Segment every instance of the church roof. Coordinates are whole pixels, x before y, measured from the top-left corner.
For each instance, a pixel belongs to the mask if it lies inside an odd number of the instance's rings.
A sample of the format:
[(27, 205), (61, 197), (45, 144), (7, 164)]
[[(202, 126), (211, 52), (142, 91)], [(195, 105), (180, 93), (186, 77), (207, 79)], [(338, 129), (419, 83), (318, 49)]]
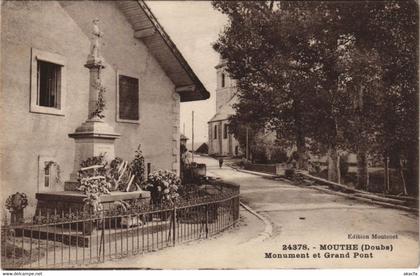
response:
[(117, 4), (128, 20), (131, 24), (134, 30), (134, 37), (142, 40), (149, 50), (159, 63), (165, 72), (175, 85), (175, 90), (180, 94), (181, 102), (204, 100), (209, 98), (210, 94), (198, 78), (169, 36), (164, 30), (155, 17), (149, 8), (143, 0), (135, 1), (117, 1)]
[(230, 119), (228, 118), (236, 113), (233, 107), (232, 107), (237, 101), (237, 97), (235, 94), (227, 103), (223, 105), (215, 115), (210, 119), (208, 123), (212, 122), (225, 120)]

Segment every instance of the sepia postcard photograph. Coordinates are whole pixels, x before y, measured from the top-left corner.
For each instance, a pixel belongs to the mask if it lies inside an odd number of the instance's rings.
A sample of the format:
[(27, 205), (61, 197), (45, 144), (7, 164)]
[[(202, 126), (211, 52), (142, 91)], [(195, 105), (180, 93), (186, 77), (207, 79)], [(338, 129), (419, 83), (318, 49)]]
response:
[(399, 269), (395, 275), (416, 276), (419, 268), (419, 0), (349, 1), (149, 1), (138, 0), (19, 1), (1, 0), (0, 55), (0, 171), (1, 275), (20, 276), (42, 276), (40, 271), (60, 273), (120, 273), (115, 269), (141, 273), (145, 270), (236, 270), (301, 270), (338, 269)]

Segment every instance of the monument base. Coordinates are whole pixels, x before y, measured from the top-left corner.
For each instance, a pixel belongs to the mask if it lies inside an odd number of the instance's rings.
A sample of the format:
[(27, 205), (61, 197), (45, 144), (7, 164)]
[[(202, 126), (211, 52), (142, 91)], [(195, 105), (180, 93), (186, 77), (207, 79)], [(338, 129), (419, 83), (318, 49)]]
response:
[[(57, 213), (59, 215), (63, 213), (66, 214), (70, 212), (77, 212), (77, 211), (81, 212), (85, 203), (84, 199), (88, 196), (80, 192), (76, 191), (58, 191), (56, 192), (36, 193), (37, 204), (37, 208), (36, 214), (40, 213), (46, 215), (47, 211), (51, 214)], [(109, 194), (102, 195), (100, 198), (100, 202), (101, 202), (105, 210), (112, 208), (115, 201), (126, 201), (131, 202), (137, 200), (148, 200), (150, 197), (150, 192), (146, 191), (122, 192), (118, 191), (114, 191)]]
[(109, 162), (115, 158), (114, 141), (121, 136), (119, 134), (114, 132), (113, 128), (98, 118), (93, 118), (88, 120), (78, 127), (74, 133), (68, 135), (75, 140), (76, 145), (75, 149), (74, 170), (70, 175), (70, 182), (77, 182), (77, 173), (80, 168), (80, 163), (85, 160), (94, 156), (105, 155), (105, 159)]

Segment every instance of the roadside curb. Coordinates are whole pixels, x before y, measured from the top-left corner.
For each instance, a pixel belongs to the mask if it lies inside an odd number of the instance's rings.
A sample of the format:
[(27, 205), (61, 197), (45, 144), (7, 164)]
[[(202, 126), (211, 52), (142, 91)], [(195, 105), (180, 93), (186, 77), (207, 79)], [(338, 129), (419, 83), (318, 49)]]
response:
[(264, 231), (262, 232), (256, 237), (244, 243), (242, 243), (242, 245), (251, 244), (257, 242), (261, 242), (268, 238), (272, 236), (273, 231), (273, 227), (271, 222), (265, 217), (261, 215), (254, 210), (253, 209), (242, 202), (240, 202), (240, 205), (246, 210), (255, 216), (259, 219), (264, 223), (265, 227)]
[[(384, 207), (396, 209), (418, 213), (419, 211), (418, 209), (405, 206), (396, 205), (391, 203), (382, 202), (369, 199), (354, 195), (341, 192), (335, 191), (328, 189), (323, 189), (325, 188), (310, 185), (304, 186), (308, 188), (323, 192), (340, 196), (364, 202), (375, 205), (379, 205)], [(237, 171), (239, 171), (245, 173), (256, 175), (275, 180), (277, 178), (275, 175), (257, 172), (240, 169), (230, 166), (228, 166)], [(300, 185), (297, 185), (291, 181), (283, 178), (282, 181), (288, 182), (291, 185), (298, 186)]]
[(401, 206), (389, 203), (382, 202), (376, 201), (358, 196), (353, 195), (344, 193), (343, 192), (335, 191), (327, 189), (321, 187), (311, 186), (305, 186), (308, 188), (323, 192), (340, 196), (348, 198), (365, 202), (374, 205), (379, 205), (390, 208), (396, 209), (413, 212), (418, 212), (418, 210), (417, 209), (404, 206)]
[(226, 165), (233, 169), (237, 171), (250, 174), (260, 176), (267, 177), (272, 179), (276, 178), (276, 176), (272, 174), (257, 172), (241, 169), (228, 165)]

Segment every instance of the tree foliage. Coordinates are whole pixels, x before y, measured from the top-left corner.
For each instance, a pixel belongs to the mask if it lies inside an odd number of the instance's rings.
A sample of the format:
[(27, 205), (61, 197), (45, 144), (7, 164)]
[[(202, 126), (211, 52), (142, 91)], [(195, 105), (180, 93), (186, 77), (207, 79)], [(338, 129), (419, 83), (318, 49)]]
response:
[(414, 182), (410, 184), (415, 187), (418, 163), (418, 66), (417, 44), (418, 40), (418, 10), (415, 1), (349, 1), (345, 2), (323, 1), (213, 1), (213, 6), (229, 17), (229, 23), (221, 33), (213, 48), (227, 61), (227, 70), (231, 77), (237, 80), (239, 103), (235, 105), (236, 113), (231, 119), (231, 129), (237, 137), (243, 136), (243, 129), (246, 125), (256, 133), (263, 128), (275, 130), (279, 138), (294, 143), (303, 155), (308, 145), (312, 151), (329, 154), (329, 179), (339, 181), (339, 163), (337, 159), (340, 150), (357, 152), (361, 187), (366, 189), (368, 184), (366, 176), (362, 174), (367, 172), (367, 156), (378, 154), (398, 160), (407, 160), (410, 173)]

